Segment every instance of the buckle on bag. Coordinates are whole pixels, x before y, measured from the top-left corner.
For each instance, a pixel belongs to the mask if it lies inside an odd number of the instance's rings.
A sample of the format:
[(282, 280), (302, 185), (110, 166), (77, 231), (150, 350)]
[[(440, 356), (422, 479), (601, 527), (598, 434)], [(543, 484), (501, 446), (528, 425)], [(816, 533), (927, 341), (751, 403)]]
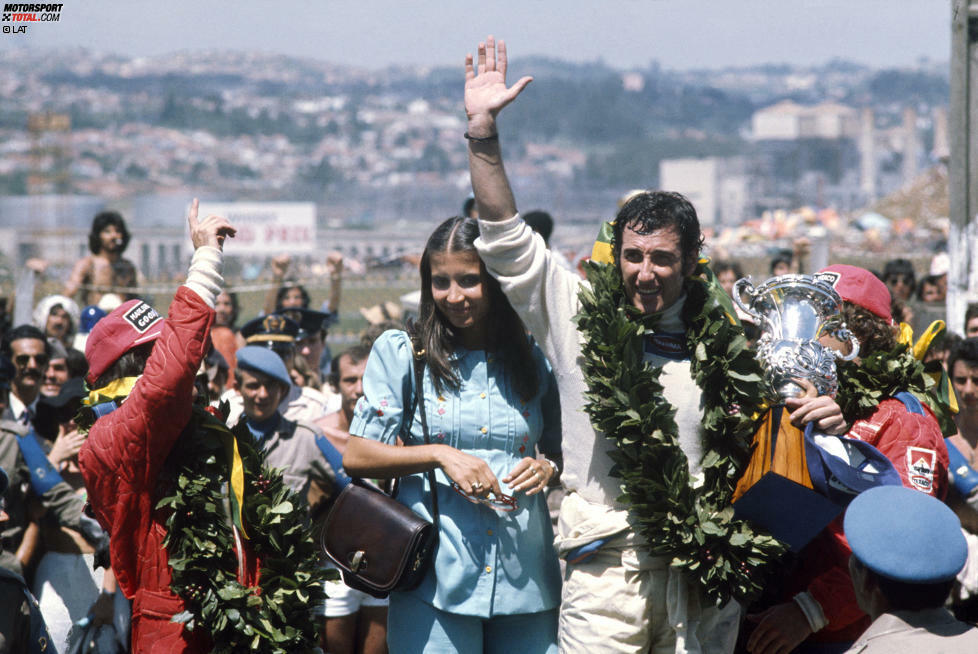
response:
[(351, 571), (355, 573), (359, 571), (361, 567), (366, 567), (366, 562), (364, 558), (365, 552), (361, 550), (359, 550), (348, 556), (348, 562)]

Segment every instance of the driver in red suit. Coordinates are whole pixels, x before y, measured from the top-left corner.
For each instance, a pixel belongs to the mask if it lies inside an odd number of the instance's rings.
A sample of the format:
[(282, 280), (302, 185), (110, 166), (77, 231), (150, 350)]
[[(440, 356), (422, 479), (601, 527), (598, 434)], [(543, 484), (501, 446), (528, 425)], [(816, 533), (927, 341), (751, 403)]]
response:
[[(841, 514), (801, 551), (795, 569), (787, 584), (785, 601), (747, 619), (757, 624), (746, 643), (750, 654), (775, 654), (844, 651), (868, 628), (871, 619), (858, 607), (848, 567), (851, 550), (844, 537)], [(947, 492), (948, 455), (939, 423), (931, 410), (908, 392), (898, 392), (895, 396), (883, 399), (868, 417), (854, 421), (843, 436), (864, 441), (879, 449), (894, 465), (906, 487), (943, 499)], [(834, 287), (844, 301), (842, 312), (848, 326), (860, 343), (860, 358), (898, 347), (890, 308), (890, 295), (886, 285), (866, 269), (845, 265), (834, 265), (821, 272), (835, 274)], [(793, 420), (804, 421), (801, 409), (791, 416)], [(842, 351), (845, 346), (835, 341), (831, 346)]]
[[(164, 512), (155, 508), (160, 473), (170, 451), (190, 421), (194, 378), (209, 346), (208, 334), (215, 315), (214, 304), (222, 285), (223, 241), (236, 231), (224, 217), (210, 216), (198, 223), (195, 199), (188, 219), (195, 251), (185, 284), (178, 289), (165, 320), (147, 303), (132, 299), (101, 320), (90, 334), (85, 351), (91, 368), (87, 380), (93, 390), (139, 378), (129, 391), (116, 389), (113, 395), (128, 395), (115, 410), (96, 420), (78, 457), (90, 501), (99, 522), (110, 530), (110, 559), (119, 584), (126, 596), (133, 599), (132, 630), (133, 653), (208, 652), (212, 648), (204, 628), (186, 632), (182, 623), (171, 622), (171, 618), (185, 609), (183, 600), (170, 590), (171, 573), (163, 541), (166, 535)], [(242, 566), (241, 582), (249, 586), (256, 584), (258, 566), (253, 557)]]

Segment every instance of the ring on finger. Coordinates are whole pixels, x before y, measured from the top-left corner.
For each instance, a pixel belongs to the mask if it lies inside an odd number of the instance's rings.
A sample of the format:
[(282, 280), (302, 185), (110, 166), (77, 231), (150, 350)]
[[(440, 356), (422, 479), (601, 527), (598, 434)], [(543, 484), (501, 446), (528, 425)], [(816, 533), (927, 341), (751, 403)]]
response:
[(482, 482), (473, 482), (472, 485), (473, 490), (477, 490), (475, 491), (481, 490), (482, 486)]

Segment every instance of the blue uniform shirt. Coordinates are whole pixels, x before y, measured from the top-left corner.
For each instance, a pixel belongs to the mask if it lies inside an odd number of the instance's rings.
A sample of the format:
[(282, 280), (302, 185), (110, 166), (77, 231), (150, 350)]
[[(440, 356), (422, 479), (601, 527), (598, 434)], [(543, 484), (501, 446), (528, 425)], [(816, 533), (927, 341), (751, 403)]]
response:
[[(435, 470), (440, 514), (439, 544), (434, 566), (420, 586), (410, 593), (439, 609), (453, 613), (483, 617), (543, 611), (559, 606), (561, 584), (549, 515), (543, 494), (517, 494), (518, 508), (507, 514), (469, 501), (451, 488), (451, 481), (440, 468)], [(455, 350), (455, 363), (461, 382), (460, 390), (436, 393), (429, 374), (424, 375), (425, 403), (431, 442), (449, 445), (486, 460), (495, 476), (502, 480), (524, 456), (534, 457), (536, 447), (547, 453), (560, 452), (560, 418), (555, 381), (541, 352), (533, 347), (540, 381), (537, 396), (524, 403), (503, 373), (503, 368), (493, 355), (482, 351)], [(363, 379), (364, 395), (358, 403), (349, 432), (392, 445), (400, 433), (407, 446), (425, 443), (420, 420), (416, 415), (405, 430), (404, 407), (411, 407), (414, 380), (411, 341), (403, 331), (388, 331), (377, 339), (370, 354)], [(398, 500), (426, 518), (432, 517), (425, 473), (401, 477)], [(510, 491), (500, 480), (504, 492)]]

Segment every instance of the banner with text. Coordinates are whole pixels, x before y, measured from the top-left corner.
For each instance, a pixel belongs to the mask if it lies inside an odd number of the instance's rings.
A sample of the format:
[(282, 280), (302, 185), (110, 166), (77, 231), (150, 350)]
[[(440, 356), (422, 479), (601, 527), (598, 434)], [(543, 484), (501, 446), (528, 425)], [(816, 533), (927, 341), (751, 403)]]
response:
[(239, 202), (223, 203), (201, 202), (199, 208), (199, 217), (202, 221), (207, 215), (214, 214), (226, 217), (237, 230), (237, 235), (225, 243), (225, 253), (236, 256), (265, 256), (283, 253), (297, 254), (314, 252), (316, 248), (316, 207), (315, 203), (293, 202), (270, 203), (252, 202)]

